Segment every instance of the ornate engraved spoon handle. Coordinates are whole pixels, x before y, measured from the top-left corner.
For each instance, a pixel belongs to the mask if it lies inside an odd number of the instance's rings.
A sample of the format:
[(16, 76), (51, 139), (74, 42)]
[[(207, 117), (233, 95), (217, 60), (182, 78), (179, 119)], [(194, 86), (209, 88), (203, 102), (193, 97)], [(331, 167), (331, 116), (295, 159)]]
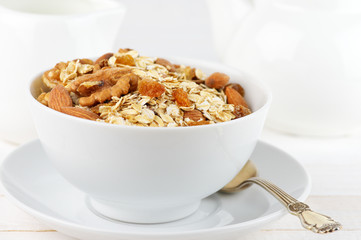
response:
[(246, 180), (240, 185), (236, 188), (242, 188), (247, 184), (254, 183), (260, 186), (266, 190), (278, 199), (287, 209), (290, 213), (299, 217), (303, 227), (316, 233), (328, 233), (336, 231), (341, 229), (342, 225), (331, 218), (322, 214), (318, 213), (312, 211), (307, 204), (300, 202), (296, 199), (291, 196), (275, 185), (265, 180), (258, 177), (254, 177)]

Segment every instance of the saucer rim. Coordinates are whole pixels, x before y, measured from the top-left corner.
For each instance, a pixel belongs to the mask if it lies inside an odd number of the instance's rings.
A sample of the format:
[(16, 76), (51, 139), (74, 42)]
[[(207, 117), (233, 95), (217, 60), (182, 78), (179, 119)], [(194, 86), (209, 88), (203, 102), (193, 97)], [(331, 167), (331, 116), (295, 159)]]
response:
[[(104, 234), (121, 234), (125, 236), (140, 237), (155, 237), (159, 236), (164, 237), (177, 235), (178, 237), (182, 236), (207, 234), (230, 230), (241, 229), (248, 229), (263, 223), (263, 224), (268, 223), (281, 217), (287, 212), (285, 207), (273, 213), (244, 222), (217, 227), (214, 227), (202, 229), (167, 232), (158, 231), (146, 232), (123, 231), (107, 230), (91, 227), (89, 227), (54, 217), (41, 212), (27, 205), (12, 195), (7, 189), (6, 185), (4, 184), (5, 178), (2, 169), (11, 158), (26, 147), (41, 145), (40, 139), (35, 139), (23, 144), (22, 144), (4, 158), (0, 168), (0, 180), (3, 185), (3, 188), (6, 195), (15, 205), (27, 213), (49, 226), (59, 226), (77, 229), (80, 231), (94, 232)], [(274, 151), (277, 151), (284, 155), (285, 155), (297, 165), (299, 170), (303, 172), (305, 176), (305, 189), (297, 199), (297, 200), (302, 201), (306, 200), (310, 193), (311, 192), (312, 184), (310, 175), (297, 159), (283, 150), (271, 144), (261, 140), (258, 140), (256, 146), (262, 145), (262, 148), (270, 148)]]

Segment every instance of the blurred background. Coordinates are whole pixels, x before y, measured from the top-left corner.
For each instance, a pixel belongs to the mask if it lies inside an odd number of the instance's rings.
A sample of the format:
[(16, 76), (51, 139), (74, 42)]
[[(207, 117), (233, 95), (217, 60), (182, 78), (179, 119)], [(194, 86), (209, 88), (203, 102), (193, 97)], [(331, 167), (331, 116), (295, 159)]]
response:
[(354, 135), (360, 133), (361, 127), (361, 54), (361, 2), (353, 0), (199, 0), (166, 1), (162, 0), (15, 0), (0, 0), (0, 26), (4, 37), (0, 38), (0, 63), (3, 81), (7, 84), (7, 88), (0, 88), (0, 106), (3, 110), (3, 115), (0, 121), (0, 136), (5, 140), (16, 143), (22, 143), (36, 136), (26, 104), (27, 84), (31, 77), (54, 66), (57, 62), (83, 57), (95, 57), (120, 48), (131, 48), (139, 51), (141, 55), (162, 57), (166, 58), (176, 56), (218, 62), (229, 65), (242, 71), (248, 80), (259, 79), (269, 86), (273, 94), (273, 102), (266, 121), (266, 126), (281, 132), (304, 136), (329, 137)]
[(121, 33), (116, 41), (119, 47), (128, 47), (139, 50), (140, 53), (151, 56), (177, 56), (202, 59), (213, 61), (219, 61), (213, 46), (210, 14), (205, 0), (184, 0), (180, 1), (154, 0), (150, 1), (142, 0), (138, 1), (130, 0), (122, 0), (122, 2), (128, 10), (121, 28)]

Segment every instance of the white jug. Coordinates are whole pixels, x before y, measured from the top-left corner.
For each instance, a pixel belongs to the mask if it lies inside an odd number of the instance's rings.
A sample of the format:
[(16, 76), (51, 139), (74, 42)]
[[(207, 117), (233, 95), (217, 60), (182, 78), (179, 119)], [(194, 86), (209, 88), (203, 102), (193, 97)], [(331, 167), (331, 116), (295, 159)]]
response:
[(122, 4), (115, 0), (0, 0), (0, 79), (0, 139), (17, 143), (21, 143), (36, 137), (36, 135), (26, 101), (25, 93), (28, 89), (30, 80), (34, 75), (51, 68), (58, 62), (87, 57), (95, 57), (113, 50), (120, 25), (125, 14), (125, 9)]
[(260, 79), (268, 83), (272, 90), (274, 99), (267, 120), (267, 125), (273, 128), (290, 133), (305, 135), (326, 136), (351, 134), (357, 132), (361, 129), (361, 0), (355, 0), (212, 0), (208, 1), (212, 19), (215, 45), (218, 52), (224, 62), (242, 70), (253, 77)]

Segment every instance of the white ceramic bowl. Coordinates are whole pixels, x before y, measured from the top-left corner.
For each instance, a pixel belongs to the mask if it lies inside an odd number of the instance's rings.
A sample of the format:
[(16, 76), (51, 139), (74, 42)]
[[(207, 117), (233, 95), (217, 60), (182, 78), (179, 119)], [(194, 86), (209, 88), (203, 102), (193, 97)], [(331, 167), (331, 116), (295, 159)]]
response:
[(270, 91), (260, 82), (247, 79), (238, 71), (220, 64), (184, 59), (178, 59), (173, 62), (194, 66), (201, 69), (207, 74), (217, 71), (227, 73), (231, 78), (230, 82), (238, 82), (245, 88), (247, 101), (254, 112), (246, 117), (223, 123), (209, 125), (189, 127), (163, 128), (123, 126), (96, 122), (70, 116), (51, 109), (38, 102), (34, 97), (38, 95), (41, 84), (40, 75), (33, 79), (30, 86), (30, 104), (36, 128), (44, 149), (54, 165), (64, 178), (88, 195), (93, 209), (108, 217), (124, 221), (144, 223), (152, 223), (176, 220), (191, 214), (197, 209), (201, 200), (217, 191), (230, 181), (243, 166), (253, 151), (264, 124), (265, 119), (271, 100)]

